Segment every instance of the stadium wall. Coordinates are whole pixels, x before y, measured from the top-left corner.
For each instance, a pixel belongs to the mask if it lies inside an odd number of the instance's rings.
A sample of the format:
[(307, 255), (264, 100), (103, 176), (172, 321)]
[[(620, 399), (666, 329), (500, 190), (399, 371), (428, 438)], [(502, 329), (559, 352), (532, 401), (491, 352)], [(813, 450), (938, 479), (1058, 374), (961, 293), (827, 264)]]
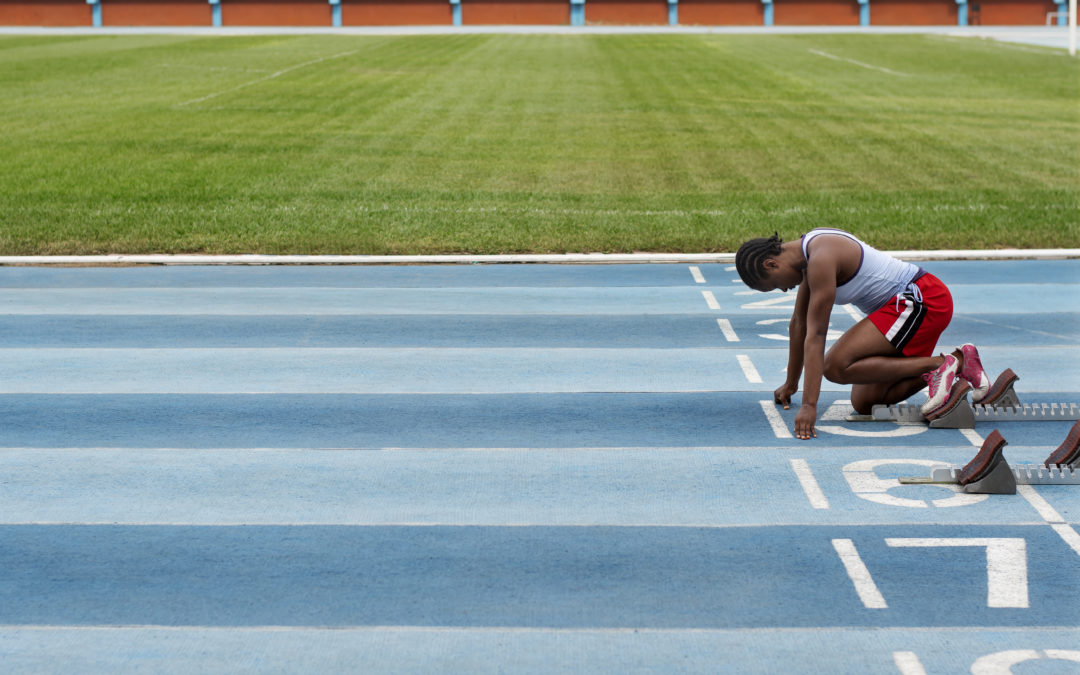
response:
[(942, 25), (1045, 25), (1047, 14), (1059, 8), (1053, 0), (875, 0), (745, 0), (0, 0), (0, 25), (25, 26), (271, 26), (490, 25), (581, 25), (586, 24), (629, 25)]

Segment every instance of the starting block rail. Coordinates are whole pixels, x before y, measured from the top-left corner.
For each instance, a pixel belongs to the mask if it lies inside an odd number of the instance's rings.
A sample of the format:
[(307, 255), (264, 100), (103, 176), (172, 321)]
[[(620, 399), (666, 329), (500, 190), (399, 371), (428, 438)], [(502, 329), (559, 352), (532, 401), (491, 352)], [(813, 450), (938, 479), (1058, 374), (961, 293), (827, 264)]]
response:
[[(1018, 464), (1009, 466), (1017, 485), (1080, 485), (1080, 469), (1076, 469), (1063, 465), (1053, 465), (1048, 468), (1041, 464)], [(960, 484), (959, 475), (963, 467), (956, 465), (940, 465), (931, 467), (929, 477), (903, 477), (898, 480), (903, 484)]]
[(1021, 404), (1017, 406), (1002, 407), (965, 403), (947, 414), (929, 420), (922, 414), (919, 406), (910, 404), (882, 405), (874, 406), (871, 415), (853, 415), (846, 417), (846, 421), (884, 421), (902, 424), (928, 424), (933, 428), (973, 428), (975, 423), (981, 421), (999, 422), (1006, 421), (1073, 421), (1080, 420), (1080, 403)]

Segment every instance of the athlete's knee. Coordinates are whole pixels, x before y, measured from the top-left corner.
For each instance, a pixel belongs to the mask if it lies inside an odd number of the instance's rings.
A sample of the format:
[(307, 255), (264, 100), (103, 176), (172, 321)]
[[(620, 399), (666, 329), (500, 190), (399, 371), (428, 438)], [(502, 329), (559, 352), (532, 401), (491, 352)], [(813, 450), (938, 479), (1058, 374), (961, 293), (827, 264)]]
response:
[(872, 413), (873, 406), (878, 404), (880, 402), (868, 396), (853, 391), (851, 397), (851, 405), (856, 413), (862, 415), (868, 415)]
[(823, 374), (825, 378), (834, 383), (841, 384), (852, 384), (851, 377), (848, 371), (850, 364), (846, 359), (838, 358), (830, 352), (826, 354), (823, 366)]

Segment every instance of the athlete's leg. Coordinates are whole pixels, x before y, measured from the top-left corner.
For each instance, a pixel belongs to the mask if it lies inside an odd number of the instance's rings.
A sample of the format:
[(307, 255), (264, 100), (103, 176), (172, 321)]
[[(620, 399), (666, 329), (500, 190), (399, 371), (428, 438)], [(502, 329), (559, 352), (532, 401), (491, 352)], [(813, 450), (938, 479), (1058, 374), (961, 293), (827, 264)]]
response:
[(851, 392), (851, 403), (856, 412), (860, 414), (871, 414), (874, 405), (878, 404), (889, 405), (903, 401), (928, 386), (925, 380), (921, 376), (902, 380), (891, 384), (853, 384)]
[(893, 346), (869, 319), (863, 319), (839, 339), (827, 353), (825, 359), (825, 377), (831, 381), (841, 384), (852, 384), (851, 401), (853, 407), (859, 414), (869, 414), (875, 404), (892, 404), (906, 399), (924, 388), (926, 383), (921, 376), (940, 366), (944, 360), (942, 356), (905, 356)]
[(864, 318), (840, 337), (825, 355), (824, 376), (831, 381), (840, 384), (874, 384), (891, 386), (898, 382), (915, 378), (940, 366), (944, 360), (941, 356), (907, 357), (894, 347), (868, 318)]

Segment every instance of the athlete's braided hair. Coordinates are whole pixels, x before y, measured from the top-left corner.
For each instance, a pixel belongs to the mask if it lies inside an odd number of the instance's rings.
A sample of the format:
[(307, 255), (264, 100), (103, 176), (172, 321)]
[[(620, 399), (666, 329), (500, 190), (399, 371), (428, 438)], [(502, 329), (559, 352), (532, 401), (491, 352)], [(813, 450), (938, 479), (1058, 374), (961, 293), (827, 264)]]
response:
[(780, 255), (782, 241), (777, 232), (772, 237), (751, 239), (743, 243), (739, 248), (736, 254), (736, 268), (743, 282), (752, 289), (765, 275), (764, 260), (770, 257), (774, 258)]

